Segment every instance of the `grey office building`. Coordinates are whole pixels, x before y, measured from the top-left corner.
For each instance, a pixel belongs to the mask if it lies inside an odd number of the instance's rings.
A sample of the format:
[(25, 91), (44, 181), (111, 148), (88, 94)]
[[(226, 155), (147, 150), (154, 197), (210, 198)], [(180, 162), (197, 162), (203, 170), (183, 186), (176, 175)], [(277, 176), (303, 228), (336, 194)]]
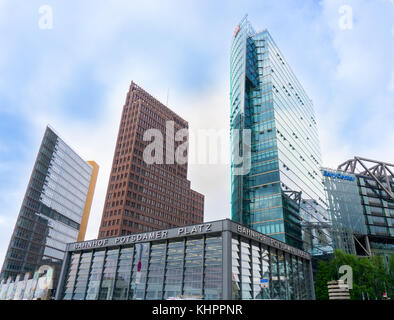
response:
[(67, 243), (76, 241), (84, 238), (98, 171), (98, 166), (93, 162), (87, 163), (63, 141), (51, 128), (47, 127), (40, 147), (10, 242), (1, 271), (0, 279), (6, 280), (28, 272), (34, 273), (42, 265), (47, 265), (55, 267), (55, 272), (59, 273)]
[(144, 299), (292, 299), (314, 299), (310, 254), (227, 219), (218, 221), (158, 231), (72, 243), (67, 246), (57, 293), (55, 299), (78, 300), (121, 300)]
[(360, 157), (357, 156), (339, 165), (337, 169), (322, 168), (323, 181), (327, 196), (330, 219), (332, 223), (332, 232), (335, 247), (349, 253), (366, 256), (377, 255), (383, 256), (387, 268), (389, 263), (389, 258), (394, 252), (394, 164)]

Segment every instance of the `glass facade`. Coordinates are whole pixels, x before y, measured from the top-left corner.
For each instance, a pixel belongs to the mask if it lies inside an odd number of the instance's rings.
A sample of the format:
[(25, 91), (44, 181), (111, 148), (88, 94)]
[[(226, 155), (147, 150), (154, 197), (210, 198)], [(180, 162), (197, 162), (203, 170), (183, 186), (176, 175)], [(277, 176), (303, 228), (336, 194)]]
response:
[[(58, 288), (57, 299), (74, 300), (84, 299), (109, 300), (133, 300), (202, 299), (209, 300), (216, 299), (296, 299), (313, 299), (313, 291), (311, 279), (310, 257), (304, 252), (302, 256), (289, 252), (289, 245), (283, 250), (278, 248), (278, 240), (275, 247), (260, 242), (235, 232), (234, 224), (223, 227), (229, 220), (215, 222), (219, 227), (211, 232), (179, 237), (179, 230), (169, 229), (168, 234), (172, 231), (174, 236), (170, 235), (165, 239), (119, 245), (121, 237), (109, 238), (106, 247), (80, 249), (75, 247), (69, 247), (68, 256), (63, 266), (64, 274), (62, 280), (63, 285)], [(262, 279), (269, 279), (267, 288), (262, 287)], [(228, 242), (224, 234), (230, 230), (232, 230)], [(227, 247), (231, 253), (226, 256)], [(265, 241), (271, 239), (266, 236)]]
[(53, 275), (53, 269), (49, 268), (43, 268), (33, 275), (31, 273), (27, 273), (23, 275), (19, 275), (13, 280), (10, 278), (7, 279), (7, 282), (4, 278), (0, 283), (0, 300), (49, 300), (51, 296), (52, 292)]
[[(91, 165), (79, 157), (68, 145), (64, 143), (52, 129), (47, 126), (32, 173), (22, 205), (6, 255), (1, 274), (1, 278), (16, 277), (16, 275), (28, 272), (34, 273), (41, 265), (50, 265), (55, 267), (59, 273), (67, 242), (75, 242), (78, 236), (93, 169)], [(83, 281), (88, 281), (80, 279), (74, 279), (78, 285), (79, 294), (82, 295)]]
[[(245, 17), (236, 28), (231, 50), (230, 100), (231, 106), (230, 114), (232, 159), (231, 190), (232, 219), (255, 230), (296, 247), (303, 249), (317, 256), (332, 252), (325, 197), (320, 170), (320, 150), (317, 126), (312, 103), (294, 74), (267, 30), (256, 33), (251, 25)], [(246, 129), (251, 130), (251, 171), (243, 176), (236, 173), (239, 166), (236, 161), (237, 155), (247, 157), (247, 152), (238, 146), (244, 146), (244, 141), (238, 141), (237, 131)]]
[(335, 247), (342, 250), (347, 253), (356, 254), (356, 248), (353, 236), (353, 234), (366, 235), (367, 233), (359, 191), (359, 189), (355, 175), (347, 173), (345, 175), (351, 179), (343, 179), (335, 178), (340, 172), (329, 169), (323, 169), (324, 184), (327, 197), (328, 209), (332, 223), (332, 236)]
[[(82, 252), (76, 252), (72, 253), (62, 299), (67, 300), (152, 300), (171, 299), (182, 296), (210, 299), (220, 299), (222, 295), (222, 241), (220, 235), (213, 236), (211, 235), (199, 238), (187, 238), (172, 240), (165, 242), (143, 243), (112, 249), (113, 248)], [(94, 261), (89, 269), (91, 258), (94, 257)]]
[[(379, 185), (376, 181), (369, 177), (365, 176), (357, 175), (357, 183), (359, 187), (361, 200), (365, 217), (365, 221), (367, 225), (368, 233), (372, 236), (394, 237), (394, 199), (387, 194)], [(389, 187), (386, 182), (381, 182), (385, 187), (394, 190), (394, 182), (391, 182)]]
[[(330, 169), (322, 169), (324, 178), (324, 184), (327, 195), (329, 210), (332, 222), (332, 231), (335, 247), (350, 253), (364, 255), (368, 254), (384, 256), (384, 262), (388, 267), (388, 257), (394, 253), (394, 199), (370, 176)], [(394, 183), (391, 178), (390, 187), (385, 180), (381, 182), (385, 187), (394, 190)]]

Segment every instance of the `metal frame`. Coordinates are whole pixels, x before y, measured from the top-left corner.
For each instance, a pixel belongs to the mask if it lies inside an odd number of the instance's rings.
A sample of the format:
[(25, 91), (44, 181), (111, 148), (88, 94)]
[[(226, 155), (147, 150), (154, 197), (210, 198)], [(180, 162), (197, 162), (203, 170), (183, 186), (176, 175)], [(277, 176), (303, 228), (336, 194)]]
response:
[(295, 191), (291, 190), (282, 190), (283, 195), (292, 200), (296, 202), (298, 206), (300, 206), (301, 200), (301, 198), (302, 192)]
[[(354, 159), (348, 160), (338, 166), (338, 170), (351, 173), (365, 176), (373, 178), (379, 185), (388, 195), (392, 199), (394, 199), (394, 191), (392, 187), (391, 188), (391, 183), (394, 183), (394, 164), (389, 163), (355, 156)], [(381, 183), (386, 181), (387, 187), (386, 187)], [(360, 172), (356, 172), (356, 170), (360, 170)]]

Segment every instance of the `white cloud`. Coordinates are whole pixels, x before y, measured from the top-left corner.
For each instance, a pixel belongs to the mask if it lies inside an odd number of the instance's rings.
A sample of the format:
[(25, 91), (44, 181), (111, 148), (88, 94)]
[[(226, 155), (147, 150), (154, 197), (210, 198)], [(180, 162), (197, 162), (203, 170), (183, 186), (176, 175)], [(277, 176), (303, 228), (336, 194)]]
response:
[[(228, 86), (219, 82), (217, 86), (210, 88), (206, 91), (187, 96), (183, 96), (175, 101), (177, 106), (187, 106), (187, 109), (180, 115), (189, 122), (190, 131), (195, 132), (200, 129), (213, 129), (218, 131), (225, 130), (226, 134), (226, 139), (224, 148), (229, 148), (230, 139), (229, 134), (229, 125), (228, 90)], [(205, 221), (210, 221), (225, 218), (230, 218), (231, 213), (230, 202), (230, 165), (222, 162), (215, 164), (200, 164), (197, 160), (194, 165), (189, 165), (189, 177), (191, 181), (191, 185), (193, 189), (205, 195)], [(191, 158), (197, 159), (196, 155), (191, 153), (201, 151), (191, 148), (190, 153)], [(193, 140), (189, 142), (193, 145)], [(217, 160), (225, 160), (219, 158)]]
[[(346, 3), (352, 7), (354, 23), (352, 30), (343, 30), (338, 27), (338, 8), (346, 2), (342, 1), (322, 1), (323, 8), (322, 18), (330, 28), (330, 38), (332, 47), (337, 60), (335, 71), (327, 79), (328, 94), (323, 93), (325, 99), (320, 100), (323, 107), (320, 111), (321, 121), (319, 122), (324, 164), (335, 167), (342, 162), (356, 155), (369, 157), (375, 159), (388, 161), (394, 158), (394, 150), (390, 147), (392, 131), (392, 121), (394, 114), (392, 103), (394, 99), (393, 91), (385, 90), (393, 87), (393, 76), (394, 62), (391, 55), (394, 50), (394, 42), (390, 40), (391, 25), (394, 17), (392, 8), (388, 2), (350, 1)], [(381, 127), (386, 134), (382, 134)]]
[[(219, 72), (216, 80), (218, 85), (203, 93), (194, 91), (184, 92), (174, 80), (171, 64), (176, 57), (169, 57), (168, 53), (176, 53), (176, 47), (164, 54), (163, 59), (157, 59), (157, 54), (136, 50), (120, 54), (117, 60), (107, 60), (105, 64), (99, 64), (93, 77), (104, 86), (106, 99), (101, 102), (100, 110), (91, 110), (100, 115), (95, 123), (87, 124), (77, 120), (73, 122), (67, 121), (59, 115), (59, 110), (52, 104), (70, 79), (71, 75), (84, 60), (95, 59), (96, 50), (107, 50), (112, 38), (128, 26), (125, 23), (133, 19), (140, 20), (146, 14), (153, 23), (160, 23), (162, 29), (169, 28), (169, 34), (177, 30), (176, 37), (181, 37), (189, 32), (200, 28), (194, 14), (178, 16), (174, 19), (159, 20), (166, 12), (170, 15), (181, 2), (177, 2), (158, 10), (157, 6), (149, 5), (135, 12), (135, 7), (128, 4), (120, 10), (121, 6), (109, 6), (100, 4), (95, 10), (95, 14), (86, 21), (81, 18), (86, 11), (82, 6), (77, 14), (79, 23), (75, 27), (74, 44), (75, 56), (72, 60), (64, 58), (59, 66), (56, 56), (47, 56), (33, 82), (29, 83), (28, 95), (24, 101), (25, 110), (37, 131), (41, 133), (46, 124), (51, 124), (64, 140), (68, 143), (86, 160), (94, 160), (101, 166), (90, 217), (86, 238), (96, 238), (102, 213), (121, 113), (131, 79), (161, 101), (165, 102), (168, 86), (170, 90), (170, 107), (188, 121), (191, 129), (208, 128), (226, 128), (228, 123), (228, 94), (220, 81), (221, 77)], [(189, 167), (189, 176), (192, 188), (206, 195), (205, 205), (206, 219), (211, 220), (229, 216), (229, 167), (224, 165), (212, 166), (202, 166), (197, 165)], [(54, 12), (54, 31), (60, 27), (56, 19), (57, 8)], [(101, 32), (96, 32), (106, 16), (105, 25)], [(226, 203), (218, 205), (217, 199), (224, 199)], [(183, 4), (186, 10), (193, 10), (192, 6)], [(39, 92), (42, 87), (46, 88), (45, 96)], [(203, 42), (205, 36), (195, 34)], [(117, 19), (108, 21), (108, 17), (117, 16)], [(179, 21), (183, 22), (184, 26), (179, 30)], [(164, 44), (157, 43), (158, 49)], [(125, 50), (132, 50), (126, 45)], [(228, 70), (220, 70), (222, 74)], [(31, 109), (31, 105), (38, 106)], [(136, 33), (144, 30), (135, 30)], [(168, 63), (163, 63), (167, 59)]]
[(7, 220), (6, 216), (4, 216), (0, 215), (0, 225), (3, 225), (7, 223), (8, 219)]
[[(87, 232), (87, 239), (97, 238), (121, 113), (131, 79), (164, 103), (170, 87), (169, 107), (189, 122), (191, 131), (202, 128), (229, 130), (229, 54), (232, 30), (244, 11), (250, 10), (252, 21), (257, 30), (266, 25), (274, 36), (278, 34), (282, 39), (278, 44), (294, 69), (307, 91), (313, 98), (317, 112), (324, 165), (334, 167), (357, 154), (388, 161), (394, 158), (393, 150), (394, 140), (392, 129), (386, 127), (388, 120), (393, 118), (391, 96), (381, 92), (380, 86), (394, 91), (393, 62), (389, 59), (393, 52), (392, 39), (394, 32), (388, 9), (366, 1), (322, 1), (322, 14), (315, 14), (307, 5), (299, 7), (290, 1), (264, 3), (259, 1), (250, 6), (243, 3), (230, 3), (222, 10), (222, 16), (213, 18), (208, 11), (203, 11), (212, 4), (183, 1), (158, 2), (148, 1), (142, 2), (118, 1), (116, 6), (105, 1), (57, 2), (54, 8), (54, 29), (45, 34), (50, 40), (39, 42), (44, 46), (37, 61), (37, 72), (21, 83), (24, 95), (16, 98), (15, 112), (25, 115), (34, 125), (32, 132), (38, 145), (46, 124), (50, 123), (69, 144), (86, 160), (94, 160), (101, 166)], [(92, 106), (92, 113), (96, 113), (97, 121), (87, 123), (77, 119), (63, 119), (57, 101), (77, 70), (88, 64), (94, 65), (92, 78), (102, 85), (105, 98), (98, 106)], [(189, 165), (189, 176), (193, 189), (205, 194), (205, 220), (213, 220), (230, 216), (230, 167), (225, 165)], [(208, 69), (204, 63), (196, 62), (179, 71), (180, 65), (185, 60), (182, 51), (193, 48), (190, 54), (203, 53), (206, 60), (214, 61), (208, 76), (210, 84), (202, 89), (183, 88), (180, 77), (194, 73), (194, 68)], [(338, 8), (348, 2), (353, 8), (354, 21), (352, 30), (340, 30), (338, 26)], [(354, 130), (367, 132), (376, 142), (357, 142), (346, 127), (352, 125), (352, 118), (365, 111), (370, 111)], [(0, 41), (0, 67), (10, 60), (12, 45)], [(19, 11), (18, 18), (28, 20), (32, 10), (38, 14), (33, 4), (28, 9)], [(388, 134), (382, 140), (377, 129), (383, 126)], [(0, 89), (5, 87), (8, 81), (0, 76)], [(0, 15), (4, 13), (1, 9), (6, 1), (0, 0)], [(285, 26), (279, 16), (290, 20)], [(154, 30), (162, 35), (162, 40), (155, 37)], [(26, 186), (20, 186), (22, 196)], [(18, 31), (27, 27), (18, 25)]]
[[(87, 230), (86, 239), (97, 238), (106, 193), (121, 114), (131, 80), (128, 76), (128, 68), (126, 67), (123, 74), (119, 76), (109, 87), (105, 104), (105, 110), (98, 122), (91, 125), (78, 122), (65, 122), (54, 114), (50, 116), (41, 114), (34, 118), (38, 130), (49, 122), (64, 140), (80, 155), (86, 160), (94, 160), (99, 164), (100, 170)], [(190, 130), (196, 130), (202, 128), (222, 129), (227, 127), (229, 114), (227, 110), (226, 89), (220, 85), (205, 92), (183, 95), (178, 92), (173, 94), (173, 99), (170, 98), (170, 107), (188, 122)], [(222, 164), (214, 165), (197, 165), (189, 165), (189, 177), (193, 189), (205, 195), (205, 221), (230, 217), (230, 170), (229, 165)], [(162, 101), (159, 96), (162, 89), (159, 84), (154, 83), (150, 86), (143, 86), (139, 81), (137, 84), (154, 96), (158, 97)], [(152, 83), (148, 80), (151, 75), (154, 79), (154, 71), (150, 75), (147, 70), (142, 74), (135, 70), (136, 79), (141, 79), (141, 82)]]

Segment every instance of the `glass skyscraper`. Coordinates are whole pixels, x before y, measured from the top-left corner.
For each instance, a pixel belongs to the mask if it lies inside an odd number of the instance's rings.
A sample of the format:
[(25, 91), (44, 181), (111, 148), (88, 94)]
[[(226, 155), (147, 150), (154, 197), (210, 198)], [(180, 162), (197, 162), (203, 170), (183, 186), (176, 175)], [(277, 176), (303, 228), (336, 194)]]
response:
[(0, 278), (5, 280), (10, 277), (14, 278), (18, 275), (29, 272), (33, 273), (42, 265), (48, 265), (55, 268), (55, 274), (59, 274), (67, 243), (84, 240), (85, 234), (98, 172), (98, 165), (94, 162), (86, 162), (65, 143), (51, 128), (47, 126), (37, 157), (22, 205), (16, 223), (1, 272)]
[[(307, 251), (314, 255), (324, 255), (332, 250), (325, 196), (320, 169), (320, 149), (315, 116), (312, 102), (299, 82), (277, 46), (267, 30), (256, 32), (245, 16), (234, 31), (230, 58), (231, 70), (230, 95), (231, 111), (230, 115), (232, 159), (231, 190), (232, 219), (262, 233)], [(239, 156), (250, 157), (251, 169), (243, 175), (237, 172), (239, 165), (235, 159)], [(251, 136), (250, 145), (244, 138), (239, 141), (237, 132), (249, 129)], [(246, 148), (250, 148), (251, 153), (246, 152)]]

